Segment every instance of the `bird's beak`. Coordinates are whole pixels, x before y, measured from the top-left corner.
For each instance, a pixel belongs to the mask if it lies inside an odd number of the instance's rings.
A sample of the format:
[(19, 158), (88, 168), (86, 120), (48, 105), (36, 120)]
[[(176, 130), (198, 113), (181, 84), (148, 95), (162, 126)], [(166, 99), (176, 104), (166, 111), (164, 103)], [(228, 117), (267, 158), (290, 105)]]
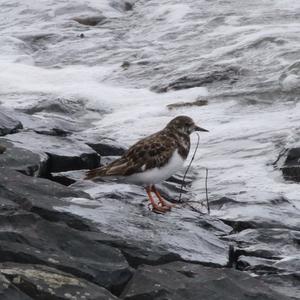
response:
[(198, 131), (209, 132), (209, 131), (205, 129), (195, 125), (194, 130), (194, 131)]

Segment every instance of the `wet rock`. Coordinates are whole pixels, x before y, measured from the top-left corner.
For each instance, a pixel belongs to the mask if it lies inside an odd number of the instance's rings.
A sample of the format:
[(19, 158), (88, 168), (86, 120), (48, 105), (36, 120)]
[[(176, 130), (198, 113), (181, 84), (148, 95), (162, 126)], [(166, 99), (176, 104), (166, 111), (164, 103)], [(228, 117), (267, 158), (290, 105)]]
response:
[(129, 11), (133, 9), (134, 2), (130, 0), (131, 1), (127, 1), (121, 0), (123, 1), (116, 1), (114, 0), (110, 2), (110, 5), (114, 8), (120, 11)]
[(79, 181), (82, 181), (85, 176), (85, 174), (86, 170), (74, 170), (76, 171), (72, 171), (53, 173), (51, 174), (50, 179), (51, 180), (67, 186), (68, 186), (75, 183)]
[(59, 136), (67, 136), (83, 130), (87, 127), (84, 122), (80, 122), (78, 118), (78, 114), (76, 112), (74, 115), (70, 114), (64, 114), (41, 112), (33, 115), (22, 112), (32, 108), (32, 106), (28, 106), (30, 107), (20, 109), (15, 113), (18, 119), (20, 120), (27, 131), (33, 131), (41, 134)]
[(44, 220), (37, 216), (30, 213), (20, 211), (16, 213), (7, 215), (0, 215), (0, 225), (1, 229), (0, 238), (0, 260), (3, 262), (13, 262), (25, 264), (40, 264), (55, 268), (95, 283), (113, 292), (118, 294), (131, 277), (132, 273), (125, 258), (118, 249), (98, 243), (86, 237), (79, 231), (70, 228), (63, 224), (58, 224)]
[(210, 204), (213, 208), (218, 210), (223, 208), (224, 207), (229, 207), (240, 204), (238, 201), (227, 197), (222, 197), (219, 199), (211, 201), (212, 202)]
[(0, 213), (7, 213), (5, 212), (15, 211), (19, 209), (20, 207), (21, 206), (11, 200), (7, 199), (8, 198), (2, 197), (0, 195)]
[(244, 300), (249, 299), (262, 300), (289, 299), (288, 297), (273, 291), (260, 281), (243, 272), (230, 269), (211, 268), (198, 265), (178, 262), (157, 266), (140, 266), (122, 294), (122, 298), (128, 300), (168, 299), (177, 300), (194, 300), (204, 299), (217, 300), (221, 299), (226, 300), (231, 300), (235, 299)]
[(37, 175), (42, 176), (46, 173), (47, 169), (47, 162), (48, 158), (46, 154), (40, 155), (34, 153), (28, 150), (15, 146), (5, 138), (1, 138), (0, 142), (6, 150), (0, 157), (0, 167), (6, 167), (11, 169), (16, 170), (25, 174), (31, 176)]
[(239, 247), (239, 253), (243, 255), (258, 257), (269, 259), (276, 259), (278, 260), (284, 257), (296, 255), (300, 250), (300, 231), (293, 230), (280, 228), (259, 228), (257, 229), (248, 229), (235, 234), (230, 235), (224, 238), (227, 240), (233, 241), (237, 243)]
[(48, 155), (47, 168), (47, 173), (83, 169), (90, 169), (98, 167), (100, 163), (100, 156), (93, 150), (82, 142), (76, 140), (68, 137), (48, 136), (41, 135), (34, 132), (23, 132), (9, 136), (9, 140), (20, 147), (27, 149), (43, 156), (46, 154)]
[(42, 130), (34, 130), (36, 133), (41, 134), (53, 136), (56, 136), (65, 137), (72, 134), (71, 132), (63, 130), (64, 129), (56, 128), (52, 128), (47, 130), (40, 129)]
[(34, 34), (25, 34), (18, 35), (18, 38), (23, 41), (24, 41), (28, 48), (32, 51), (37, 51), (41, 49), (44, 50), (48, 47), (49, 43), (52, 44), (56, 44), (62, 41), (64, 37), (62, 35), (55, 33), (36, 33)]
[(34, 299), (30, 297), (22, 292), (15, 286), (4, 276), (0, 274), (0, 296), (1, 300), (32, 300)]
[(286, 180), (292, 180), (298, 182), (300, 182), (300, 148), (290, 148), (292, 149), (288, 149), (285, 153), (285, 160), (283, 165), (281, 168), (283, 175)]
[(72, 19), (80, 24), (88, 26), (96, 26), (96, 25), (105, 23), (107, 19), (105, 16), (101, 15), (97, 16), (93, 16), (83, 17), (77, 17)]
[(45, 300), (43, 299), (54, 300), (84, 299), (97, 300), (113, 300), (117, 298), (103, 288), (80, 278), (75, 277), (69, 274), (59, 271), (56, 269), (40, 265), (39, 265), (8, 263), (4, 263), (0, 265), (0, 272), (10, 279), (10, 281), (22, 291), (36, 300)]
[(45, 98), (27, 107), (20, 109), (19, 110), (25, 113), (30, 114), (34, 114), (43, 112), (56, 114), (69, 115), (78, 115), (84, 112), (85, 108), (85, 101), (81, 99), (56, 98), (53, 99)]
[(53, 173), (56, 175), (51, 174), (51, 177), (48, 179), (52, 179), (51, 180), (64, 185), (67, 186), (68, 186), (76, 182), (77, 181), (73, 179), (63, 172), (61, 173)]
[(288, 273), (274, 274), (268, 274), (264, 276), (260, 276), (260, 280), (261, 280), (266, 283), (269, 287), (275, 291), (293, 299), (300, 299), (300, 288), (299, 290), (300, 282), (300, 277), (299, 272), (297, 273), (291, 274), (287, 272)]
[(208, 101), (206, 100), (199, 99), (191, 102), (179, 102), (167, 105), (167, 107), (170, 111), (171, 110), (184, 107), (202, 106), (204, 106), (208, 104)]
[(13, 113), (9, 113), (8, 111), (4, 110), (1, 107), (0, 116), (0, 136), (1, 136), (17, 132), (18, 130), (23, 128), (23, 126), (21, 122), (13, 117)]
[(240, 74), (240, 69), (236, 67), (230, 67), (220, 70), (216, 70), (208, 72), (204, 72), (199, 74), (184, 76), (179, 78), (174, 81), (163, 86), (158, 86), (152, 87), (152, 90), (159, 92), (166, 92), (170, 90), (176, 90), (187, 89), (197, 87), (199, 87), (216, 82), (223, 81), (229, 81), (234, 82), (238, 80), (239, 72)]
[(124, 154), (126, 150), (125, 148), (119, 145), (114, 141), (110, 140), (104, 140), (98, 143), (88, 143), (88, 147), (89, 146), (98, 153), (102, 156), (120, 156)]
[(125, 239), (121, 237), (114, 236), (110, 234), (105, 234), (101, 232), (87, 232), (87, 236), (98, 242), (106, 244), (120, 249), (131, 267), (136, 268), (140, 265), (144, 264), (151, 265), (157, 265), (164, 264), (170, 262), (182, 260), (182, 258), (176, 253), (159, 246), (155, 247), (151, 242), (147, 241), (141, 241), (139, 242), (133, 239)]
[(235, 251), (235, 255), (237, 258), (236, 267), (239, 269), (256, 273), (260, 279), (265, 281), (271, 288), (288, 296), (294, 297), (299, 296), (299, 282), (300, 284), (299, 270), (300, 232), (295, 230), (276, 228), (261, 228), (257, 229), (248, 229), (236, 234), (230, 235), (225, 238), (235, 242), (238, 245)]
[(110, 5), (116, 9), (122, 11), (131, 11), (133, 9), (134, 3), (132, 0), (128, 1), (123, 1), (125, 0), (120, 1), (116, 1), (114, 0), (110, 2)]
[[(194, 261), (209, 265), (227, 265), (228, 261), (228, 244), (215, 235), (219, 233), (228, 234), (232, 231), (231, 227), (217, 220), (213, 218), (201, 215), (186, 208), (179, 206), (165, 215), (157, 215), (149, 210), (145, 192), (142, 188), (137, 186), (124, 184), (118, 184), (111, 182), (104, 182), (94, 183), (90, 181), (74, 183), (72, 187), (78, 189), (86, 189), (93, 192), (94, 199), (99, 203), (98, 207), (89, 208), (78, 203), (71, 206), (62, 208), (63, 211), (89, 217), (101, 232), (112, 235), (116, 238), (126, 241), (128, 245), (134, 245), (132, 253), (138, 249), (147, 249), (144, 258), (141, 254), (134, 264), (138, 264), (149, 256), (151, 252), (156, 253), (158, 248), (160, 253), (148, 260), (159, 260), (160, 256), (170, 255), (171, 256), (177, 255), (181, 260)], [(204, 227), (202, 223), (206, 223)]]
[[(300, 211), (296, 209), (294, 205), (286, 199), (282, 197), (282, 198), (273, 199), (262, 201), (241, 202), (233, 200), (227, 198), (227, 203), (222, 204), (222, 207), (217, 205), (218, 209), (212, 209), (212, 215), (219, 218), (239, 232), (246, 229), (253, 228), (280, 228), (299, 229), (300, 225)], [(214, 208), (214, 203), (211, 203), (211, 207)]]
[(284, 258), (279, 261), (278, 260), (275, 264), (275, 268), (276, 267), (283, 270), (294, 273), (298, 272), (299, 274), (300, 266), (300, 255), (298, 251), (298, 254)]
[(253, 271), (258, 274), (263, 273), (261, 274), (268, 273), (275, 273), (279, 270), (273, 265), (278, 261), (276, 260), (268, 259), (257, 257), (251, 256), (247, 256), (241, 255), (238, 259), (236, 266), (238, 270), (249, 271)]
[(25, 204), (26, 209), (36, 213), (40, 215), (44, 218), (51, 221), (58, 221), (63, 222), (74, 228), (81, 230), (88, 230), (90, 227), (89, 222), (70, 213), (67, 213), (61, 210), (62, 207), (72, 205), (72, 201), (76, 201), (76, 199), (85, 199), (87, 202), (90, 198), (89, 195), (83, 192), (74, 190), (46, 179), (30, 177), (6, 168), (0, 168), (0, 196), (5, 198), (19, 205), (24, 206)]

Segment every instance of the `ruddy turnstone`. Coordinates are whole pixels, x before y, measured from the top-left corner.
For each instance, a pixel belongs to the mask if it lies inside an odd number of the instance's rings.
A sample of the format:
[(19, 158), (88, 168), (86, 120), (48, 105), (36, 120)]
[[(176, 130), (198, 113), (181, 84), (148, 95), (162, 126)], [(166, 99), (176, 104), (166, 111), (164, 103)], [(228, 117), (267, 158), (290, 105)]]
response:
[[(116, 178), (123, 182), (141, 185), (145, 187), (147, 194), (152, 206), (153, 211), (159, 213), (163, 213), (171, 209), (172, 206), (165, 201), (157, 190), (155, 184), (167, 179), (181, 168), (188, 155), (190, 148), (190, 134), (196, 131), (203, 131), (207, 132), (207, 130), (196, 125), (190, 117), (186, 116), (178, 116), (169, 122), (164, 129), (141, 140), (129, 148), (127, 152), (120, 158), (107, 165), (88, 171), (85, 179), (93, 179), (98, 177), (103, 178)], [(155, 202), (152, 196), (152, 192), (157, 196), (158, 203)]]

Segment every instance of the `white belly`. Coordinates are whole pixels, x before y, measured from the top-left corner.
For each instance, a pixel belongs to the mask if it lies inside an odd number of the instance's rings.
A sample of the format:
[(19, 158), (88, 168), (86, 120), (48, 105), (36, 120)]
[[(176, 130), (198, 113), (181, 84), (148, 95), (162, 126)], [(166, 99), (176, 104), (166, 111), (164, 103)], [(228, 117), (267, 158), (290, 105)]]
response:
[(169, 161), (166, 165), (159, 168), (155, 168), (139, 173), (134, 174), (129, 176), (123, 179), (128, 183), (130, 183), (142, 185), (149, 185), (158, 183), (167, 179), (174, 174), (183, 167), (184, 159), (179, 155), (177, 150), (176, 150)]

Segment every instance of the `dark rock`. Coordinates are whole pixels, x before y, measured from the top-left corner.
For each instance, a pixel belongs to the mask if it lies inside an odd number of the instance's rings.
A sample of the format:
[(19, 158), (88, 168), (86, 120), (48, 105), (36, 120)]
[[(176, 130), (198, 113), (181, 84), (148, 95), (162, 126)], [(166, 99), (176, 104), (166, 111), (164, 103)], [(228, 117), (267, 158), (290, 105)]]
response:
[(29, 177), (15, 171), (5, 168), (0, 168), (0, 196), (9, 200), (27, 209), (40, 215), (44, 218), (51, 221), (58, 221), (63, 222), (74, 228), (81, 230), (89, 230), (90, 227), (89, 222), (70, 213), (62, 211), (60, 208), (70, 206), (75, 199), (84, 199), (89, 202), (90, 196), (83, 192), (74, 190), (46, 179)]
[(88, 147), (89, 146), (98, 153), (102, 156), (120, 156), (124, 154), (126, 150), (126, 149), (118, 145), (115, 141), (111, 140), (104, 140), (103, 142), (95, 143), (88, 143)]
[(124, 4), (125, 7), (124, 8), (125, 11), (129, 11), (133, 9), (133, 4), (127, 1), (125, 1)]
[(83, 153), (76, 155), (76, 153), (69, 153), (65, 152), (63, 155), (62, 152), (57, 154), (52, 152), (47, 152), (49, 157), (48, 166), (48, 171), (49, 173), (53, 172), (57, 172), (73, 170), (86, 169), (90, 169), (97, 168), (100, 164), (100, 157), (94, 152), (89, 152), (86, 150), (87, 153)]
[(76, 182), (76, 180), (74, 180), (66, 176), (60, 175), (57, 175), (49, 177), (49, 179), (56, 182), (66, 186), (70, 186), (72, 184)]
[(0, 154), (2, 154), (6, 151), (6, 147), (5, 146), (0, 144)]
[(281, 168), (283, 175), (286, 180), (294, 180), (292, 181), (300, 182), (300, 148), (290, 148), (292, 149), (288, 149), (285, 153), (285, 161), (282, 167)]
[(98, 167), (100, 163), (100, 158), (98, 154), (84, 143), (68, 137), (48, 136), (41, 135), (34, 132), (23, 132), (9, 136), (9, 140), (20, 147), (21, 147), (43, 156), (46, 154), (48, 155), (47, 168), (47, 173), (83, 169), (90, 169)]
[(4, 277), (4, 276), (0, 274), (0, 299), (3, 300), (35, 300), (22, 292), (16, 287), (12, 284), (11, 284), (9, 280)]
[(71, 132), (63, 130), (64, 129), (56, 128), (52, 128), (49, 130), (34, 130), (36, 133), (41, 134), (47, 135), (56, 136), (64, 137), (72, 134)]
[(222, 70), (216, 70), (202, 73), (190, 76), (185, 76), (181, 77), (170, 83), (164, 86), (158, 86), (152, 87), (152, 90), (159, 92), (166, 92), (170, 90), (176, 90), (187, 89), (196, 87), (200, 87), (204, 85), (210, 84), (217, 81), (237, 81), (239, 73), (240, 73), (240, 69), (235, 67), (229, 67)]
[(179, 262), (157, 266), (140, 266), (122, 294), (122, 298), (128, 300), (153, 300), (157, 299), (188, 300), (197, 300), (202, 299), (217, 300), (221, 299), (226, 300), (232, 300), (236, 299), (243, 300), (276, 300), (290, 299), (282, 294), (272, 291), (267, 285), (243, 272), (231, 269), (210, 268), (198, 265)]
[(127, 70), (130, 66), (131, 65), (130, 62), (126, 61), (124, 61), (121, 66), (124, 70)]
[(22, 123), (18, 120), (17, 120), (11, 115), (14, 113), (9, 113), (8, 111), (4, 110), (1, 107), (0, 116), (0, 136), (1, 136), (17, 132), (19, 130), (17, 129), (22, 129), (23, 127)]
[(69, 274), (59, 271), (55, 269), (40, 265), (39, 265), (8, 263), (4, 263), (0, 265), (0, 272), (6, 276), (17, 287), (26, 294), (37, 300), (56, 300), (58, 299), (63, 300), (78, 299), (101, 300), (113, 300), (117, 298), (103, 288), (89, 282), (83, 279), (75, 277)]
[(107, 18), (105, 16), (101, 15), (97, 16), (81, 17), (79, 17), (74, 18), (72, 19), (80, 24), (90, 26), (96, 26), (96, 25), (105, 23)]
[(6, 167), (11, 169), (16, 170), (25, 174), (31, 176), (37, 175), (42, 176), (47, 172), (47, 163), (48, 157), (46, 154), (42, 155), (36, 154), (30, 151), (13, 145), (14, 144), (3, 137), (0, 141), (2, 145), (6, 148), (6, 152), (3, 153), (0, 157), (0, 167)]
[(76, 171), (71, 171), (55, 173), (52, 173), (50, 178), (51, 180), (67, 186), (68, 186), (78, 181), (82, 181), (82, 180), (85, 176), (85, 170), (74, 170)]
[(117, 294), (121, 291), (130, 278), (132, 274), (127, 262), (119, 250), (96, 242), (86, 237), (80, 232), (70, 228), (63, 224), (58, 224), (44, 220), (37, 216), (26, 212), (19, 212), (8, 215), (0, 215), (0, 260), (3, 262), (13, 262), (27, 264), (39, 264), (49, 266), (85, 279), (101, 286)]

